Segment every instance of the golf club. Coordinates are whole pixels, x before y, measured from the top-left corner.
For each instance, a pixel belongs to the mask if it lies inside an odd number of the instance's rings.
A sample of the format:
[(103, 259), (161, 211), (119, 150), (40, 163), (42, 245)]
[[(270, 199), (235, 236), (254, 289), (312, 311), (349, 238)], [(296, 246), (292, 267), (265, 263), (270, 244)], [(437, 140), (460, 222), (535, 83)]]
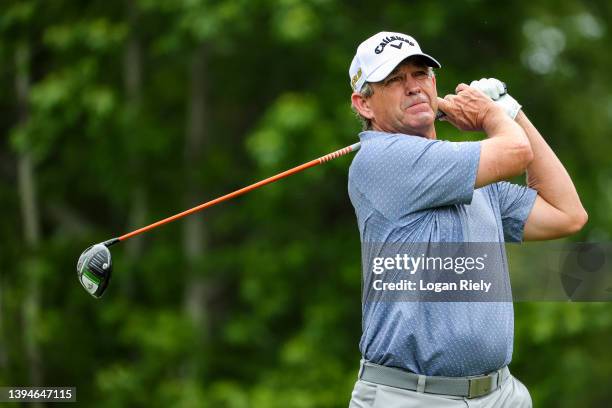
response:
[(112, 262), (109, 247), (160, 226), (215, 205), (281, 179), (355, 151), (361, 147), (361, 143), (356, 143), (285, 171), (230, 193), (204, 203), (123, 235), (88, 247), (80, 256), (77, 263), (77, 273), (79, 281), (86, 291), (96, 298), (100, 298), (106, 290), (110, 281), (112, 270)]

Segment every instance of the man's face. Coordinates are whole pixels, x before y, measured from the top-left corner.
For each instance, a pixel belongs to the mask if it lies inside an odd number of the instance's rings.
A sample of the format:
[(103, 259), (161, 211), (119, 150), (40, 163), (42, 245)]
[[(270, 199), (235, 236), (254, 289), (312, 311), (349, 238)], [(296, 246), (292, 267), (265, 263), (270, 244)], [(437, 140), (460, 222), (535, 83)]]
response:
[(367, 99), (372, 116), (372, 125), (374, 129), (392, 133), (400, 133), (424, 136), (430, 138), (435, 138), (434, 120), (437, 109), (437, 93), (434, 75), (429, 74), (428, 67), (418, 61), (408, 61), (401, 64), (382, 81), (372, 84), (373, 90), (373, 95)]

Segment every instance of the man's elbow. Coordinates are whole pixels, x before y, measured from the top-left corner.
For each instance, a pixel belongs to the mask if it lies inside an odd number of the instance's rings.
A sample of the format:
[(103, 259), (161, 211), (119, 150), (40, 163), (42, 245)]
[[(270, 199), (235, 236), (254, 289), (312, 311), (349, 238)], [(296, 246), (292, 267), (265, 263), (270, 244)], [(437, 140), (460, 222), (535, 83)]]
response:
[(571, 217), (571, 221), (568, 226), (569, 234), (574, 234), (580, 231), (586, 224), (588, 220), (588, 214), (583, 207), (579, 212)]

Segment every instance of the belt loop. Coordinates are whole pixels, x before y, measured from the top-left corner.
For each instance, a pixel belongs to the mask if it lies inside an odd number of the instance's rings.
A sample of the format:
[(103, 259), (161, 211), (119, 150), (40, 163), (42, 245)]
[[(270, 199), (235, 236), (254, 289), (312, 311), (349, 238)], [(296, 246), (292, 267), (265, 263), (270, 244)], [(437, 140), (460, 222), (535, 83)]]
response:
[(423, 393), (424, 393), (425, 389), (426, 381), (426, 376), (424, 375), (418, 375), (418, 380), (417, 385), (416, 392)]
[(365, 366), (365, 359), (362, 358), (360, 361), (360, 366), (358, 374), (358, 380), (360, 380), (362, 376)]

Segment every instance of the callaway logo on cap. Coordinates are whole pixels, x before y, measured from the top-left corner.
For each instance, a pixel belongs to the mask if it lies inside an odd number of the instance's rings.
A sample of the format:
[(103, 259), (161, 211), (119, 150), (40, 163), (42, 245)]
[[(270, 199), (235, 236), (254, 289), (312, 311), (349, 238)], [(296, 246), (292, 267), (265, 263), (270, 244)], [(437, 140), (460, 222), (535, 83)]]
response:
[(440, 63), (432, 57), (423, 53), (415, 39), (405, 34), (390, 32), (380, 32), (369, 38), (360, 44), (350, 66), (349, 73), (351, 85), (354, 91), (359, 92), (365, 82), (377, 82), (382, 80), (401, 62), (408, 57), (417, 55), (424, 57), (430, 66), (440, 68)]

